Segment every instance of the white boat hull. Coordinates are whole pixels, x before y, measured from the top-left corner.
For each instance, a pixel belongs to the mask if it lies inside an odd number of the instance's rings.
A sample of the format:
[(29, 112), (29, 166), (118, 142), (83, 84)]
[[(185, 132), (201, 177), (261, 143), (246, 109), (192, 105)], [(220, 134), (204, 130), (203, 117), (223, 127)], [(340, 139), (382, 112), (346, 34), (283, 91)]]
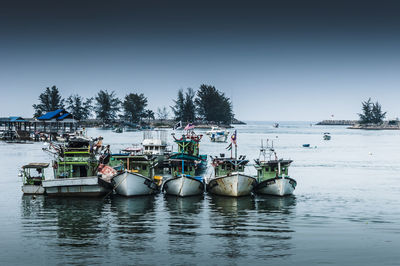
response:
[(204, 183), (194, 178), (185, 176), (181, 176), (179, 177), (174, 177), (167, 180), (165, 182), (163, 186), (163, 190), (166, 194), (178, 196), (182, 197), (189, 196), (199, 195), (204, 193), (204, 187), (205, 187)]
[(22, 188), (22, 190), (24, 194), (37, 195), (44, 194), (45, 192), (45, 188), (42, 187), (44, 186), (38, 185), (23, 185)]
[(287, 178), (275, 178), (263, 181), (258, 184), (255, 189), (255, 192), (261, 194), (275, 195), (278, 196), (292, 195), (297, 183), (294, 179), (286, 177)]
[(218, 195), (235, 197), (242, 196), (250, 195), (253, 189), (256, 184), (256, 179), (253, 177), (245, 175), (241, 173), (235, 173), (229, 175), (218, 177), (211, 180), (210, 181), (206, 189), (211, 193)]
[(151, 179), (139, 174), (126, 171), (122, 173), (113, 177), (112, 182), (114, 186), (115, 190), (119, 195), (128, 196), (133, 196), (148, 195), (156, 193), (159, 189), (156, 183)]
[(46, 191), (46, 194), (50, 196), (85, 196), (83, 197), (100, 196), (107, 194), (111, 189), (111, 184), (106, 182), (101, 179), (97, 177), (81, 177), (77, 178), (59, 178), (47, 180), (43, 181), (42, 184)]

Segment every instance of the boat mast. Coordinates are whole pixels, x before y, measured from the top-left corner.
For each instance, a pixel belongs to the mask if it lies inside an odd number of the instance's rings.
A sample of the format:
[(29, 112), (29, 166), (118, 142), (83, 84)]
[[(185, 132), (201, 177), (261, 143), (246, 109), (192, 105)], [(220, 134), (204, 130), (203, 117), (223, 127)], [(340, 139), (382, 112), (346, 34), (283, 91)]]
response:
[(237, 130), (235, 130), (235, 138), (234, 142), (235, 146), (235, 171), (237, 171), (238, 162), (237, 159)]

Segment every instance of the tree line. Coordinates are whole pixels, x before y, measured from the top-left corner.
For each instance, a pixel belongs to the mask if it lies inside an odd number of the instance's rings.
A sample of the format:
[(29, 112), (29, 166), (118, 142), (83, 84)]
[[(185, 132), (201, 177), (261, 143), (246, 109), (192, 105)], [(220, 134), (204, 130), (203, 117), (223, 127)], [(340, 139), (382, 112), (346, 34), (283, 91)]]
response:
[[(129, 122), (136, 123), (149, 122), (156, 117), (162, 121), (168, 119), (170, 115), (167, 107), (157, 108), (157, 112), (147, 109), (148, 103), (147, 97), (142, 93), (130, 93), (121, 99), (117, 97), (115, 91), (101, 90), (94, 97), (86, 98), (74, 93), (65, 99), (61, 96), (60, 90), (55, 86), (45, 88), (45, 90), (38, 96), (39, 104), (32, 104), (35, 111), (34, 117), (39, 117), (47, 112), (53, 111), (59, 109), (65, 109), (73, 115), (75, 119), (80, 120), (88, 119), (94, 117), (101, 120), (105, 123), (109, 123), (119, 118)], [(173, 100), (174, 105), (170, 107), (175, 120), (185, 122), (193, 122), (197, 120), (227, 124), (231, 123), (234, 116), (231, 100), (213, 86), (202, 84), (197, 92), (190, 88), (178, 91), (177, 98)]]

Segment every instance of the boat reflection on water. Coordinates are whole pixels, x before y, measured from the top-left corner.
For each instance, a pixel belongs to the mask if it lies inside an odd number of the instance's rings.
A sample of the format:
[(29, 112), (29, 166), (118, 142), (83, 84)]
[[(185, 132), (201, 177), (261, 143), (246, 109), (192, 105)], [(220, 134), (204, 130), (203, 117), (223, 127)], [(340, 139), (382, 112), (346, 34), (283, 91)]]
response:
[(267, 195), (258, 195), (256, 199), (257, 221), (258, 226), (254, 229), (254, 233), (261, 241), (260, 246), (265, 252), (258, 252), (256, 256), (262, 260), (274, 258), (285, 258), (290, 257), (293, 253), (293, 248), (292, 237), (295, 232), (291, 225), (292, 220), (295, 218), (296, 197), (293, 195), (284, 197)]
[(179, 213), (180, 214), (199, 214), (202, 209), (202, 205), (204, 200), (204, 196), (202, 195), (197, 195), (184, 198), (171, 195), (166, 195), (164, 196), (166, 208), (170, 213), (171, 214)]
[(251, 248), (248, 243), (251, 236), (251, 227), (248, 223), (253, 215), (248, 215), (255, 212), (255, 203), (254, 198), (250, 196), (238, 197), (229, 197), (213, 195), (210, 198), (210, 219), (211, 235), (217, 238), (216, 242), (213, 242), (219, 244), (211, 250), (212, 256), (221, 259), (221, 261), (216, 263), (234, 264), (238, 263), (238, 259), (246, 255), (248, 249)]
[[(23, 252), (32, 253), (32, 256), (26, 256), (32, 260), (26, 263), (19, 261), (23, 264), (34, 264), (35, 260), (40, 260), (36, 263), (43, 264), (40, 258), (46, 258), (46, 264), (67, 264), (72, 261), (78, 260), (84, 264), (92, 264), (104, 254), (107, 249), (108, 241), (107, 237), (109, 233), (109, 224), (104, 223), (104, 214), (103, 209), (105, 204), (102, 199), (94, 198), (54, 198), (42, 196), (23, 196), (21, 200), (21, 228), (23, 243), (27, 248)], [(37, 243), (47, 242), (45, 250)], [(52, 252), (53, 248), (57, 249), (59, 253)], [(69, 254), (66, 256), (61, 256), (58, 254)]]
[(290, 227), (290, 215), (295, 205), (295, 197), (271, 197), (267, 196), (245, 197), (220, 197), (212, 196), (210, 199), (210, 221), (212, 232), (210, 234), (218, 240), (213, 242), (218, 244), (212, 248), (213, 257), (221, 258), (221, 263), (229, 261), (233, 263), (240, 263), (242, 258), (244, 262), (248, 250), (253, 250), (254, 255), (253, 260), (262, 264), (266, 259), (277, 258), (286, 258), (292, 255), (292, 236), (294, 232)]
[(276, 212), (277, 211), (286, 214), (291, 214), (296, 205), (296, 197), (293, 195), (282, 197), (278, 196), (266, 195), (257, 195), (256, 203), (257, 211), (260, 213)]
[[(155, 195), (151, 195), (132, 197), (124, 197), (116, 195), (111, 198), (111, 206), (113, 215), (115, 218), (112, 225), (115, 238), (114, 238), (117, 249), (128, 255), (128, 254), (132, 255), (139, 252), (147, 252), (151, 254), (157, 250), (152, 246), (152, 241), (154, 237), (156, 226), (155, 221), (156, 217), (155, 206), (155, 201), (159, 198)], [(144, 262), (135, 261), (140, 264)]]
[(134, 216), (128, 218), (135, 218), (133, 217), (144, 215), (149, 212), (154, 211), (155, 205), (156, 195), (148, 195), (132, 197), (127, 197), (115, 195), (111, 198), (111, 204), (112, 208), (116, 210), (118, 213), (117, 217), (121, 217)]
[(203, 205), (204, 203), (204, 196), (200, 195), (187, 197), (181, 197), (165, 195), (164, 197), (165, 207), (169, 216), (169, 221), (167, 229), (168, 241), (168, 253), (169, 259), (179, 260), (179, 264), (184, 265), (188, 265), (193, 264), (193, 258), (197, 256), (198, 249), (202, 248), (202, 242), (200, 242), (199, 237), (203, 234), (201, 226), (203, 223), (203, 216), (202, 216), (204, 209)]
[(246, 211), (255, 210), (255, 202), (252, 196), (234, 197), (230, 197), (224, 196), (212, 195), (210, 201), (211, 201), (210, 206), (212, 210), (217, 211), (226, 216), (238, 216), (238, 214), (246, 214)]

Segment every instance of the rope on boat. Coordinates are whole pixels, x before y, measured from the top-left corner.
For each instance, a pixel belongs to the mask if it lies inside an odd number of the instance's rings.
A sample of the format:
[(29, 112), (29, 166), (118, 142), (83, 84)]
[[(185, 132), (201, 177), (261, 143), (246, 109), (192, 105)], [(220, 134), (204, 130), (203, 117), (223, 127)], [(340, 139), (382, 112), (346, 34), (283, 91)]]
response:
[(107, 198), (115, 189), (119, 187), (119, 185), (121, 185), (123, 181), (127, 178), (128, 174), (127, 173), (129, 172), (125, 172), (126, 174), (124, 178), (114, 187), (113, 188), (113, 189), (105, 195), (103, 199)]

